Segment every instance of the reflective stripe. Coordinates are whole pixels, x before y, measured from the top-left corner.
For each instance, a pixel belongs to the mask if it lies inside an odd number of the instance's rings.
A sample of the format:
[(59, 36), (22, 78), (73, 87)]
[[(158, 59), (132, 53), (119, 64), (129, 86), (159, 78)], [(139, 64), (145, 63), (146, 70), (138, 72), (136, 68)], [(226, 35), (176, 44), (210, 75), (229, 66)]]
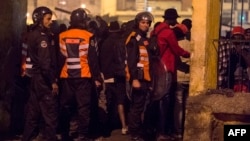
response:
[(31, 69), (33, 65), (31, 64), (26, 64), (26, 68), (27, 68)]
[(68, 56), (66, 51), (61, 49), (60, 51), (62, 54), (63, 55), (66, 57)]
[(114, 83), (114, 78), (108, 78), (110, 79), (105, 79), (104, 82), (107, 83)]
[(67, 57), (66, 62), (80, 62), (80, 58), (68, 58)]
[(138, 34), (136, 37), (136, 39), (138, 42), (141, 38), (141, 35)]
[(149, 61), (148, 57), (140, 57), (140, 60), (145, 61)]
[(27, 57), (26, 60), (27, 62), (31, 62), (31, 58), (29, 57)]
[[(79, 64), (75, 64), (73, 65), (67, 64), (67, 68), (70, 69), (81, 69), (81, 65)], [(80, 58), (68, 58), (67, 57), (66, 62), (71, 63), (73, 62), (74, 64), (74, 62), (79, 63), (80, 63)]]
[(66, 50), (66, 45), (65, 44), (61, 44), (60, 42), (60, 48), (64, 50)]
[(27, 56), (27, 51), (23, 50), (22, 51), (22, 55)]
[(82, 44), (84, 45), (79, 45), (79, 49), (87, 49), (89, 46), (89, 44)]
[(84, 56), (88, 54), (87, 51), (80, 51), (79, 54), (79, 56)]
[(67, 65), (67, 68), (70, 69), (81, 69), (81, 65), (79, 64), (75, 64), (77, 65)]
[(146, 54), (147, 52), (147, 50), (145, 49), (140, 48), (140, 53), (142, 54)]
[(144, 67), (144, 64), (140, 63), (137, 63), (137, 67)]
[(81, 40), (79, 39), (71, 39), (69, 38), (65, 40), (66, 44), (79, 44)]

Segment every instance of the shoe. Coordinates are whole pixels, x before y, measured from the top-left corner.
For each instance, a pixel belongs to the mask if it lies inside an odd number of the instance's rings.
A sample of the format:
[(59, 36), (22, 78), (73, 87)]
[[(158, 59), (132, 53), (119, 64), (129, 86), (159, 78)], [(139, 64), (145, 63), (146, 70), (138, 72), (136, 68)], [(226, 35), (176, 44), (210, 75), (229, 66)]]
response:
[(134, 137), (131, 137), (131, 140), (129, 141), (144, 141), (144, 139), (143, 139), (138, 136)]
[(123, 135), (127, 135), (128, 133), (128, 127), (123, 128), (121, 130), (121, 134)]
[(166, 135), (160, 135), (158, 136), (156, 141), (173, 141), (175, 139), (171, 137)]
[(80, 136), (75, 140), (78, 141), (94, 141), (94, 140), (84, 136)]
[(180, 134), (174, 134), (173, 137), (176, 141), (182, 140), (183, 138), (184, 137)]
[(105, 138), (101, 136), (101, 137), (96, 138), (94, 141), (104, 141), (105, 139)]

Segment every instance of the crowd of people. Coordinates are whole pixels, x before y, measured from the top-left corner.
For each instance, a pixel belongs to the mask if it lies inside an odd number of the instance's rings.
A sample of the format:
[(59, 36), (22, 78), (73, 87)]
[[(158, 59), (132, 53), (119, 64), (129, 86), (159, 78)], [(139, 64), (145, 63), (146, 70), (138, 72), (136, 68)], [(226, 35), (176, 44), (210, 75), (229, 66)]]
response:
[(228, 33), (228, 35), (225, 39), (221, 40), (218, 52), (219, 61), (218, 62), (218, 85), (219, 89), (231, 89), (235, 92), (249, 92), (250, 90), (250, 73), (249, 69), (250, 65), (249, 58), (250, 45), (249, 42), (250, 28), (244, 29), (243, 27), (239, 26), (233, 26), (232, 31)]
[[(191, 34), (192, 22), (190, 19), (185, 19), (179, 24), (176, 19), (180, 17), (175, 9), (171, 8), (165, 10), (162, 22), (156, 22), (152, 31), (149, 30), (154, 21), (154, 16), (148, 11), (138, 12), (135, 18), (120, 25), (118, 21), (112, 21), (108, 23), (98, 16), (93, 19), (91, 19), (84, 9), (80, 8), (73, 10), (70, 16), (69, 28), (62, 23), (58, 32), (54, 32), (51, 27), (52, 21), (52, 11), (46, 7), (42, 6), (35, 9), (32, 15), (33, 24), (29, 28), (23, 36), (22, 45), (22, 58), (21, 77), (26, 80), (25, 85), (28, 100), (25, 102), (24, 123), (22, 133), (22, 141), (30, 141), (40, 135), (40, 139), (46, 141), (70, 141), (74, 139), (78, 141), (84, 141), (99, 140), (111, 136), (111, 132), (115, 129), (120, 128), (122, 135), (128, 135), (131, 141), (155, 141), (182, 140), (184, 132), (185, 108), (185, 102), (188, 96), (189, 80), (190, 46), (189, 42)], [(151, 99), (156, 90), (154, 86), (158, 80), (152, 70), (159, 69), (152, 67), (154, 63), (158, 63), (163, 66), (166, 79), (163, 87), (170, 88), (165, 90), (157, 100)], [(149, 32), (153, 32), (157, 33), (158, 55), (148, 47), (151, 40)], [(102, 112), (98, 106), (98, 101), (101, 91), (104, 92), (106, 99), (106, 110)], [(77, 129), (74, 136), (71, 129), (72, 122), (75, 122)], [(158, 62), (152, 61), (152, 58), (159, 58)]]

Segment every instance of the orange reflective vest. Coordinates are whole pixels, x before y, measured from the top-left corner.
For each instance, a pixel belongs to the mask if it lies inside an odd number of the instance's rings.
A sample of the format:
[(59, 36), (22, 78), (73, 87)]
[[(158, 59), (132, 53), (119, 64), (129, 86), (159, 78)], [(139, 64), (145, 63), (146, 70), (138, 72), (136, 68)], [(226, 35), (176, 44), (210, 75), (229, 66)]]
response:
[[(149, 69), (150, 68), (149, 63), (149, 57), (148, 52), (146, 46), (148, 45), (148, 41), (146, 40), (142, 42), (138, 42), (141, 40), (141, 36), (140, 35), (136, 35), (136, 32), (131, 32), (131, 33), (128, 37), (126, 41), (126, 45), (129, 42), (132, 36), (135, 36), (136, 39), (139, 44), (138, 43), (139, 47), (139, 62), (137, 63), (137, 67), (143, 69), (144, 80), (151, 81), (151, 79)], [(128, 81), (130, 80), (130, 76), (128, 68), (128, 66), (127, 64), (125, 69), (126, 75), (126, 80)]]
[(89, 40), (92, 35), (93, 34), (85, 30), (79, 29), (70, 29), (66, 31), (61, 33), (60, 32), (59, 39), (60, 47), (60, 51), (66, 58), (64, 65), (61, 71), (60, 78), (81, 78), (85, 77), (86, 78), (90, 78), (91, 76), (90, 70), (88, 62), (88, 56)]

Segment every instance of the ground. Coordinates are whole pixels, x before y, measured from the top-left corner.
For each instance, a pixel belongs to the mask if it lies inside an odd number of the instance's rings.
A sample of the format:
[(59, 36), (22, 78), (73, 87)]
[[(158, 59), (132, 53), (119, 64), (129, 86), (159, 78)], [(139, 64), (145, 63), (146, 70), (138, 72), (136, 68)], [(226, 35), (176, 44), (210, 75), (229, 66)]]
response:
[[(101, 138), (94, 140), (97, 141), (128, 141), (129, 139), (129, 135), (123, 135), (121, 134), (121, 130), (117, 129), (118, 130), (114, 130), (111, 135), (110, 137), (106, 138), (105, 138), (99, 139)], [(21, 139), (19, 138), (15, 138), (17, 139), (3, 139), (5, 140), (0, 139), (0, 141), (21, 141)], [(33, 141), (37, 141), (39, 140), (35, 140)]]

